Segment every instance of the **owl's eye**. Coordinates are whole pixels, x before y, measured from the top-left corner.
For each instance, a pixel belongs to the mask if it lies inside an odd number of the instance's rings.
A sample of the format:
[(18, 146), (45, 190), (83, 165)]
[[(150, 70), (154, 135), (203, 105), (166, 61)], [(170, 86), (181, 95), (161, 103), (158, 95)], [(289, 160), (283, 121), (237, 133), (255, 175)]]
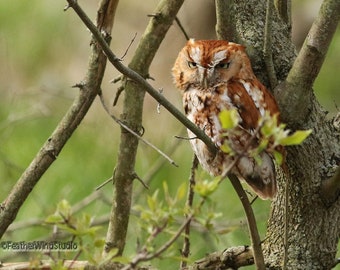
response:
[(222, 62), (218, 64), (217, 63), (216, 68), (228, 69), (230, 66), (231, 62)]
[(194, 68), (198, 67), (197, 66), (197, 63), (189, 61), (186, 63), (188, 63), (188, 67), (193, 69)]

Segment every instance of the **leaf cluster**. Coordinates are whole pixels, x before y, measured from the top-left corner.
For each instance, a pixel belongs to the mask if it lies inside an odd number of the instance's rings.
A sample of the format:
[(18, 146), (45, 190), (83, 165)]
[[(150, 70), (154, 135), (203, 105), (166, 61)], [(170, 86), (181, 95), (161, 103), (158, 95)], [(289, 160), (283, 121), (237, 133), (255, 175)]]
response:
[[(271, 116), (268, 111), (264, 116), (259, 119), (258, 128), (251, 134), (249, 142), (245, 147), (243, 154), (248, 153), (250, 156), (254, 157), (257, 162), (261, 163), (260, 153), (264, 151), (272, 154), (276, 162), (280, 165), (284, 162), (284, 146), (298, 145), (302, 144), (307, 137), (311, 134), (312, 130), (297, 130), (293, 132), (286, 128), (286, 124), (279, 122), (278, 115)], [(226, 139), (224, 143), (221, 147), (222, 151), (231, 155), (236, 155), (229, 138), (232, 136), (240, 135), (239, 127), (240, 129), (240, 118), (236, 109), (222, 111), (219, 115), (219, 119), (224, 132), (222, 136)], [(253, 147), (254, 138), (258, 140), (257, 146)]]

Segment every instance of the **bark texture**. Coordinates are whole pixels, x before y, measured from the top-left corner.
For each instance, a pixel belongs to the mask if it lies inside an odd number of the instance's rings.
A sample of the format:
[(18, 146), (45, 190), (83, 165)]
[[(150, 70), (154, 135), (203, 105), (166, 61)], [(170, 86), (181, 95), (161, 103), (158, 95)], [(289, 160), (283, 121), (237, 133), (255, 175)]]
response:
[[(339, 1), (325, 0), (321, 8), (319, 15), (305, 41), (305, 44), (295, 61), (295, 54), (294, 47), (290, 39), (290, 14), (284, 14), (290, 11), (289, 0), (286, 4), (282, 1), (276, 4), (276, 8), (270, 17), (272, 21), (272, 46), (273, 60), (276, 76), (281, 83), (274, 91), (281, 110), (281, 116), (291, 129), (313, 129), (312, 135), (300, 146), (287, 148), (287, 172), (280, 171), (278, 195), (272, 204), (272, 210), (268, 225), (268, 230), (264, 246), (266, 264), (271, 269), (331, 269), (334, 264), (340, 232), (340, 201), (336, 194), (329, 194), (332, 202), (325, 204), (328, 195), (321, 194), (323, 182), (333, 178), (333, 182), (338, 183), (339, 178), (337, 173), (340, 157), (339, 131), (331, 120), (327, 120), (326, 115), (313, 94), (312, 85), (320, 69), (329, 44), (339, 20), (340, 9)], [(225, 10), (217, 10), (217, 18), (220, 12), (226, 12), (224, 17), (216, 23), (228, 25), (223, 29), (217, 25), (217, 32), (220, 38), (232, 40), (246, 45), (251, 58), (255, 73), (268, 86), (268, 81), (263, 62), (262, 47), (264, 43), (265, 11), (266, 1), (230, 1), (228, 5), (223, 1), (219, 1)]]
[[(136, 176), (134, 169), (136, 156), (138, 145), (138, 138), (124, 129), (121, 129), (121, 139), (116, 168), (113, 175), (114, 183), (114, 195), (108, 231), (106, 238), (105, 252), (107, 253), (113, 248), (118, 248), (120, 255), (124, 251), (127, 231), (131, 206), (132, 192), (132, 184)], [(171, 1), (164, 0), (159, 2), (158, 6), (143, 35), (132, 60), (128, 66), (146, 79), (149, 75), (149, 67), (164, 37), (171, 25), (184, 0)], [(121, 119), (129, 128), (142, 135), (143, 131), (142, 121), (143, 109), (143, 104), (145, 93), (145, 89), (139, 84), (133, 81), (128, 80), (125, 86), (125, 91), (123, 109)]]

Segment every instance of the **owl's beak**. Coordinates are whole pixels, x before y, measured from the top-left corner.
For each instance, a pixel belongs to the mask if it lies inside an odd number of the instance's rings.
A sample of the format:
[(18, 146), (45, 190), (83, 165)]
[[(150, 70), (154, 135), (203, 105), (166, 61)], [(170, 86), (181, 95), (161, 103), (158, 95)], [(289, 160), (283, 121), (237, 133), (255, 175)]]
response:
[(209, 77), (208, 70), (205, 68), (203, 68), (200, 73), (200, 84), (202, 88), (208, 88), (209, 84)]
[(200, 83), (203, 88), (208, 88), (209, 82), (208, 78), (206, 77), (208, 76), (203, 76), (201, 82)]

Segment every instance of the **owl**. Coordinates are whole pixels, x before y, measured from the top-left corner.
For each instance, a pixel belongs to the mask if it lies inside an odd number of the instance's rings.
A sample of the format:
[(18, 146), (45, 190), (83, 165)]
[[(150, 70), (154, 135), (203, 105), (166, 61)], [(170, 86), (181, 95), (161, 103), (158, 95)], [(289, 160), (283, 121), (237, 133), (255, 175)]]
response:
[[(259, 145), (259, 134), (255, 132), (259, 124), (259, 119), (267, 113), (272, 116), (279, 114), (278, 106), (274, 98), (264, 85), (260, 83), (254, 74), (244, 46), (223, 40), (197, 40), (191, 39), (180, 52), (175, 62), (172, 72), (175, 85), (181, 91), (183, 98), (183, 105), (186, 116), (209, 136), (217, 147), (221, 147), (227, 139), (234, 154), (221, 151), (216, 155), (212, 155), (205, 144), (200, 140), (189, 130), (188, 131), (191, 145), (202, 167), (213, 176), (221, 176), (233, 161), (238, 157), (236, 162), (231, 171), (250, 186), (258, 196), (264, 199), (273, 198), (276, 193), (276, 176), (273, 158), (270, 153), (263, 151), (259, 154), (260, 162), (250, 155), (250, 151)], [(219, 115), (221, 111), (236, 109), (238, 121), (237, 127), (228, 134), (221, 126)]]

